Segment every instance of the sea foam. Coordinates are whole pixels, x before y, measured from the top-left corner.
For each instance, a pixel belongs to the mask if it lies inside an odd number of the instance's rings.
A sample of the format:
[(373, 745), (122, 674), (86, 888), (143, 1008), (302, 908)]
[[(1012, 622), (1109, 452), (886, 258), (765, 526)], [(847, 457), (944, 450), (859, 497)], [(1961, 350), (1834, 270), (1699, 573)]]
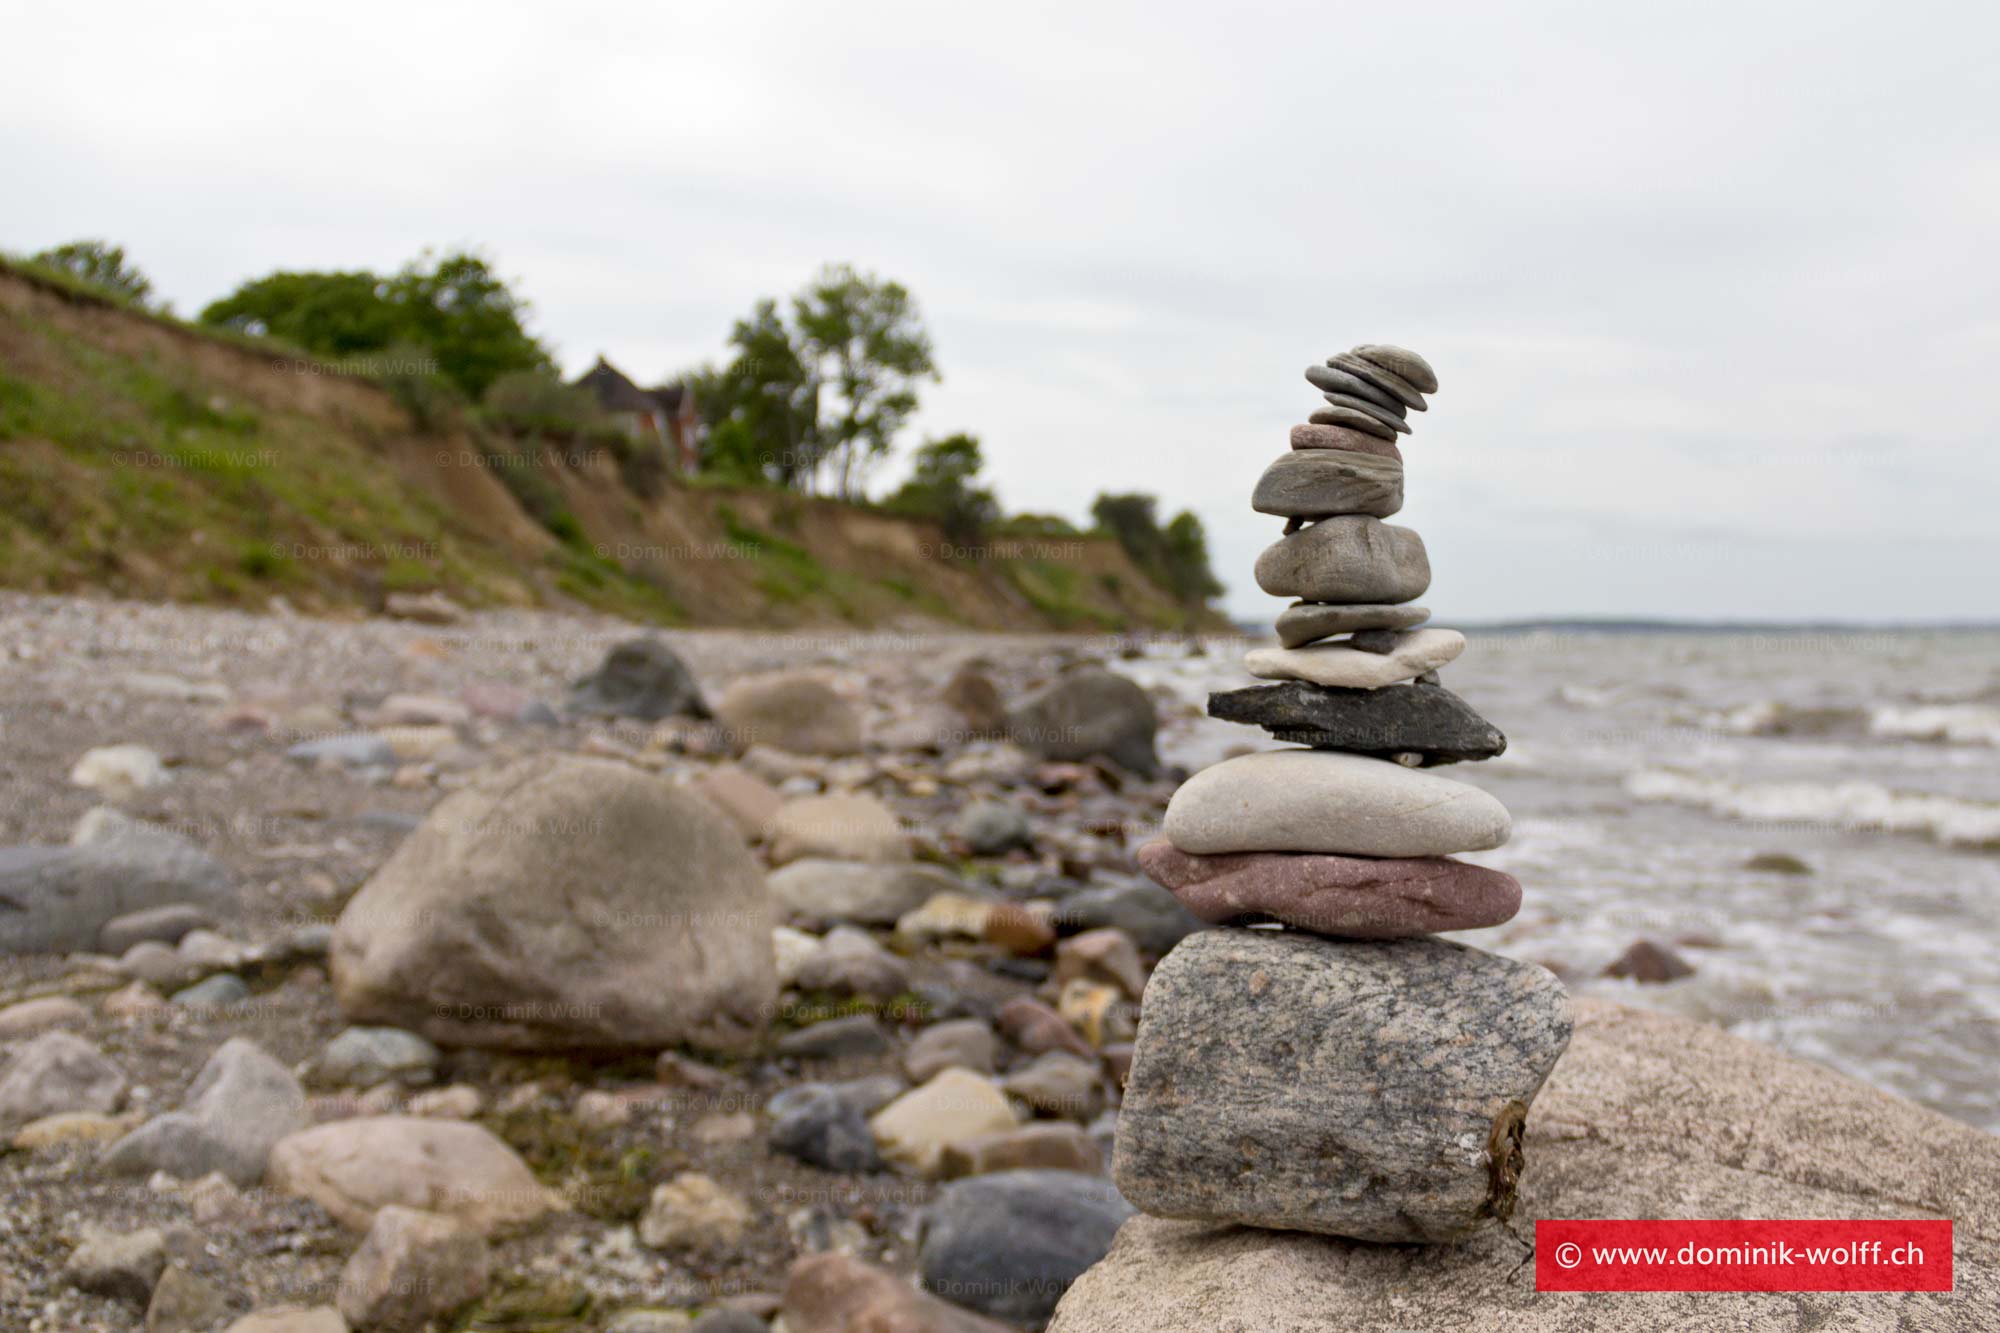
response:
[(1694, 806), (1730, 818), (1763, 823), (1825, 826), (1850, 831), (1881, 831), (1919, 835), (1952, 847), (2000, 848), (2000, 806), (1946, 796), (1896, 791), (1874, 783), (1857, 781), (1834, 784), (1802, 782), (1742, 783), (1667, 769), (1642, 769), (1625, 777), (1624, 789), (1637, 799)]

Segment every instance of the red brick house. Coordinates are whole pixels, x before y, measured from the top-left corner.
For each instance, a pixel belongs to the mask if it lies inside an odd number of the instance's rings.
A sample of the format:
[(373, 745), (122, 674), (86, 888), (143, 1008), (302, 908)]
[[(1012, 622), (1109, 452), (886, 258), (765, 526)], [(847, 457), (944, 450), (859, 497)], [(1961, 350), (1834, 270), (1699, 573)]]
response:
[(633, 438), (658, 440), (670, 461), (685, 472), (695, 472), (699, 461), (697, 433), (700, 425), (693, 396), (682, 383), (671, 383), (652, 389), (643, 389), (600, 355), (594, 366), (574, 383), (578, 387), (590, 390), (602, 408)]

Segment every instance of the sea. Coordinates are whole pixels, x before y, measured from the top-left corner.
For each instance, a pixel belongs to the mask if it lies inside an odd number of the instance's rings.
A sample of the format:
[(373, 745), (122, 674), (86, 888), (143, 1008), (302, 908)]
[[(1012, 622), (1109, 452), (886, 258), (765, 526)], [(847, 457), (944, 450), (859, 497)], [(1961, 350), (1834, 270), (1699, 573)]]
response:
[[(1524, 908), (1513, 921), (1457, 939), (1554, 968), (1575, 991), (1687, 1015), (1843, 1071), (1992, 1132), (2000, 1132), (2000, 630), (1634, 631), (1546, 628), (1468, 630), (1468, 651), (1442, 671), (1443, 681), (1508, 734), (1504, 756), (1432, 771), (1488, 789), (1513, 812), (1514, 834), (1503, 848), (1463, 858), (1514, 874), (1524, 885)], [(1198, 714), (1208, 692), (1254, 683), (1240, 667), (1245, 641), (1218, 637), (1198, 646), (1156, 644), (1118, 668), (1192, 705), (1162, 727), (1164, 755), (1193, 770), (1244, 748), (1275, 748), (1260, 732)], [(1665, 985), (1604, 977), (1606, 967), (1640, 938), (1665, 944), (1696, 970)], [(1752, 868), (1752, 859), (1773, 852), (1797, 859), (1806, 873)]]

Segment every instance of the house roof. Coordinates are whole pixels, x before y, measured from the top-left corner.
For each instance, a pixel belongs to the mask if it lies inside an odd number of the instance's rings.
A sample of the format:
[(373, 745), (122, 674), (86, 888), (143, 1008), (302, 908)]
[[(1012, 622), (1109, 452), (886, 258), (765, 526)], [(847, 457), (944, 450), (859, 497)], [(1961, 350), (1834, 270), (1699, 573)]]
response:
[(650, 413), (659, 410), (662, 405), (655, 396), (642, 389), (628, 377), (600, 356), (593, 367), (575, 382), (576, 387), (587, 388), (595, 394), (600, 406), (609, 411)]

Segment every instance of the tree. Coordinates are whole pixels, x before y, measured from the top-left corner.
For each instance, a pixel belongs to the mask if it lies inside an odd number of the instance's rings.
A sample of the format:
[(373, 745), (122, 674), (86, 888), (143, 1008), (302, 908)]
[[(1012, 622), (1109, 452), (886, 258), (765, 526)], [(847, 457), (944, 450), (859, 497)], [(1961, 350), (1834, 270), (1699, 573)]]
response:
[(881, 281), (845, 265), (829, 265), (793, 303), (799, 354), (818, 387), (831, 390), (838, 414), (820, 427), (824, 459), (837, 469), (839, 496), (852, 499), (867, 470), (889, 453), (895, 437), (919, 405), (915, 386), (924, 378), (939, 379), (932, 357), (932, 346), (910, 293), (898, 283)]
[(71, 242), (38, 252), (31, 257), (32, 262), (63, 272), (80, 281), (102, 289), (123, 300), (142, 307), (151, 305), (152, 286), (149, 279), (135, 266), (129, 264), (123, 247), (99, 239), (86, 239)]
[(444, 375), (476, 401), (501, 374), (549, 366), (549, 352), (523, 327), (528, 308), (491, 269), (487, 262), (474, 254), (450, 253), (426, 267), (427, 254), (408, 265), (384, 287), (384, 297), (403, 314), (405, 336), (430, 349)]
[(702, 457), (702, 469), (738, 479), (765, 479), (789, 486), (801, 485), (819, 464), (817, 390), (774, 300), (761, 300), (747, 319), (736, 321), (729, 341), (737, 353), (724, 367), (699, 370), (684, 378), (707, 428)]
[(912, 475), (886, 502), (888, 507), (935, 519), (951, 541), (975, 545), (1000, 515), (1000, 507), (992, 491), (974, 484), (984, 464), (978, 439), (963, 433), (925, 443), (916, 452)]
[(479, 256), (455, 252), (434, 261), (425, 254), (388, 279), (367, 271), (275, 273), (246, 283), (201, 311), (201, 322), (279, 339), (329, 359), (354, 358), (405, 346), (421, 347), (443, 378), (476, 401), (501, 374), (550, 367), (547, 350), (523, 328), (528, 308)]
[(1139, 569), (1190, 612), (1223, 591), (1210, 568), (1205, 531), (1198, 517), (1188, 510), (1178, 513), (1162, 531), (1156, 519), (1156, 497), (1141, 493), (1099, 494), (1090, 511), (1099, 528), (1116, 538)]

